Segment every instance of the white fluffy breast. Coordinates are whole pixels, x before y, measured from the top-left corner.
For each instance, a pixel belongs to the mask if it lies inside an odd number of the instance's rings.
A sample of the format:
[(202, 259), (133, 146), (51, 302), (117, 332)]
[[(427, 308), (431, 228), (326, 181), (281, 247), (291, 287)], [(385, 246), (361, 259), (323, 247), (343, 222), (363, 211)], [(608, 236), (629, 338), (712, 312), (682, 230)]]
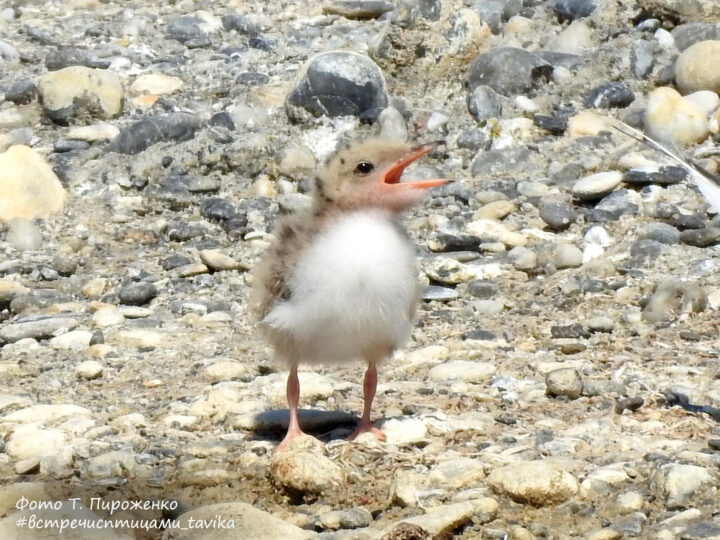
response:
[(379, 210), (366, 210), (349, 213), (330, 223), (303, 254), (289, 279), (290, 299), (274, 307), (263, 321), (272, 328), (287, 335), (295, 345), (291, 360), (306, 362), (324, 362), (351, 360), (364, 357), (369, 360), (381, 350), (386, 354), (403, 344), (409, 335), (411, 327), (410, 315), (417, 291), (413, 246), (394, 226), (389, 213)]

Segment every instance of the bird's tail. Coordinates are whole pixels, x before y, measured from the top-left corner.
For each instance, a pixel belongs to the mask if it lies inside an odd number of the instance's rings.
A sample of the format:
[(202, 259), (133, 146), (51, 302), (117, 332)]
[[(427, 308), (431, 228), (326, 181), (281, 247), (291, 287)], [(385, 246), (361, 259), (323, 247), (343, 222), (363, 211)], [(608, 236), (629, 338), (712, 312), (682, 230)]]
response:
[(695, 163), (686, 160), (657, 141), (651, 138), (641, 131), (634, 128), (623, 122), (618, 120), (614, 120), (614, 127), (623, 134), (641, 142), (652, 148), (661, 152), (673, 160), (682, 167), (687, 170), (703, 195), (716, 212), (720, 213), (720, 177), (711, 173)]

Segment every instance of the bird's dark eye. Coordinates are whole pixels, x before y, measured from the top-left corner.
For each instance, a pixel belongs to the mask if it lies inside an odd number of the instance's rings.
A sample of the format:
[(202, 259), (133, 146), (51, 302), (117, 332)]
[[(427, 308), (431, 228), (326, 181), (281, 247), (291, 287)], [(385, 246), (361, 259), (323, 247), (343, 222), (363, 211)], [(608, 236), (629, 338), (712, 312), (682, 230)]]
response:
[(355, 174), (364, 175), (368, 174), (374, 170), (374, 166), (372, 163), (365, 161), (360, 161), (356, 166), (354, 170)]

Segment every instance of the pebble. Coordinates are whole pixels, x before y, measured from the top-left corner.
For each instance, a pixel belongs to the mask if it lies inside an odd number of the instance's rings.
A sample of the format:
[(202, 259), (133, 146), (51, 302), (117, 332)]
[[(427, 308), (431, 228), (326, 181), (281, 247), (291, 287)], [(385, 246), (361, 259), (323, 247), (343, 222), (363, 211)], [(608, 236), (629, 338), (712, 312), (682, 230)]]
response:
[(73, 330), (57, 336), (50, 339), (48, 344), (52, 349), (61, 350), (82, 350), (88, 347), (93, 336), (92, 332), (85, 330)]
[(326, 530), (351, 529), (355, 529), (367, 527), (373, 522), (373, 516), (366, 508), (360, 507), (357, 507), (346, 510), (337, 510), (320, 514), (316, 519), (312, 520), (314, 526)]
[(88, 68), (95, 68), (105, 70), (110, 66), (110, 61), (99, 59), (89, 51), (81, 49), (71, 48), (62, 48), (58, 50), (49, 52), (45, 59), (45, 67), (50, 71), (55, 71), (74, 66), (82, 66)]
[(525, 247), (518, 246), (511, 249), (508, 253), (508, 257), (510, 261), (517, 270), (526, 271), (532, 270), (537, 267), (538, 261), (537, 253)]
[(428, 474), (428, 481), (430, 485), (436, 486), (446, 489), (460, 490), (461, 489), (478, 485), (485, 476), (484, 466), (475, 459), (463, 457), (459, 457), (442, 462), (433, 467)]
[(428, 263), (423, 265), (426, 275), (436, 282), (443, 285), (453, 285), (467, 281), (474, 277), (472, 273), (465, 269), (464, 265), (455, 259), (444, 257), (434, 257), (428, 261)]
[(558, 270), (578, 267), (583, 264), (583, 252), (576, 246), (572, 244), (556, 244), (552, 249), (550, 262)]
[(461, 380), (465, 382), (478, 384), (487, 383), (496, 372), (496, 366), (490, 363), (462, 360), (453, 360), (436, 366), (429, 370), (428, 375), (429, 379), (435, 381)]
[(16, 104), (17, 105), (28, 104), (34, 101), (37, 97), (38, 93), (37, 88), (33, 81), (29, 79), (20, 79), (12, 84), (5, 93), (5, 99)]
[[(431, 509), (422, 515), (403, 519), (397, 524), (388, 528), (382, 532), (382, 538), (419, 538), (423, 539), (441, 537), (456, 529), (476, 516), (480, 522), (484, 523), (492, 520), (497, 512), (498, 504), (494, 499), (487, 497), (482, 499), (445, 505)], [(417, 527), (424, 536), (419, 536), (417, 532), (413, 532), (411, 536), (401, 532), (414, 529), (406, 529), (408, 525)]]
[(720, 97), (715, 91), (701, 90), (685, 95), (684, 99), (693, 103), (706, 115), (710, 115), (717, 109), (720, 104)]
[(621, 189), (612, 192), (603, 198), (600, 202), (595, 205), (594, 211), (603, 211), (608, 213), (616, 218), (623, 215), (638, 215), (641, 203), (640, 197), (637, 192), (629, 190)]
[(686, 49), (678, 56), (675, 66), (675, 79), (678, 87), (683, 94), (704, 90), (720, 93), (720, 69), (706, 59), (716, 57), (720, 52), (720, 40), (707, 40), (694, 44)]
[(186, 16), (180, 16), (168, 24), (165, 28), (166, 33), (169, 37), (189, 46), (200, 44), (209, 44), (208, 36), (200, 27), (199, 20), (194, 17)]
[(475, 87), (467, 96), (467, 106), (468, 110), (475, 120), (481, 123), (485, 122), (493, 118), (499, 118), (502, 112), (502, 97), (489, 86), (481, 84)]
[(611, 192), (622, 182), (623, 174), (617, 171), (607, 171), (590, 175), (577, 180), (572, 187), (572, 193), (579, 199), (585, 201), (590, 201), (599, 199)]
[(210, 119), (208, 123), (210, 126), (221, 127), (233, 132), (236, 128), (236, 124), (231, 114), (226, 111), (222, 111), (214, 114)]
[(323, 455), (314, 439), (307, 437), (300, 437), (293, 440), (281, 451), (274, 454), (270, 463), (270, 473), (274, 481), (282, 487), (301, 493), (317, 494), (345, 485), (345, 472), (340, 466)]
[(712, 40), (717, 40), (720, 36), (720, 32), (716, 26), (717, 25), (700, 22), (687, 22), (689, 23), (680, 24), (674, 27), (671, 32), (677, 47), (679, 51), (683, 51), (692, 45), (701, 41)]
[(665, 499), (668, 509), (686, 508), (692, 500), (703, 496), (706, 488), (715, 481), (714, 477), (706, 468), (692, 465), (669, 463), (660, 467), (653, 481), (660, 493)]
[(123, 87), (119, 76), (111, 72), (80, 66), (71, 66), (60, 70), (50, 72), (40, 77), (38, 84), (38, 90), (45, 113), (55, 122), (66, 123), (73, 117), (87, 114), (91, 116), (98, 115), (102, 118), (113, 118), (118, 116), (122, 113), (123, 105)]
[(0, 201), (0, 221), (9, 221), (15, 219), (47, 218), (63, 209), (66, 197), (66, 192), (50, 166), (41, 155), (27, 146), (17, 145), (0, 154), (0, 168), (4, 172), (0, 178), (0, 192), (4, 193)]
[(654, 90), (649, 94), (644, 119), (645, 126), (650, 136), (664, 142), (683, 146), (698, 142), (706, 138), (709, 133), (709, 126), (706, 117), (695, 103), (682, 97), (676, 90), (666, 87), (662, 87)]
[(216, 271), (248, 270), (247, 266), (218, 250), (201, 250), (199, 254), (201, 261), (211, 269)]
[(501, 220), (516, 210), (516, 206), (513, 202), (506, 200), (498, 200), (485, 204), (473, 214), (473, 219), (490, 219)]
[(590, 16), (596, 9), (596, 0), (552, 0), (549, 3), (552, 9), (561, 19), (568, 20), (573, 20)]
[(152, 283), (146, 282), (132, 282), (121, 287), (118, 293), (118, 297), (121, 303), (129, 305), (144, 305), (151, 301), (158, 293), (158, 291)]
[(382, 423), (382, 430), (386, 437), (387, 444), (393, 444), (398, 446), (402, 446), (424, 441), (427, 436), (427, 427), (424, 421), (417, 418), (390, 418)]
[(631, 47), (631, 52), (630, 56), (631, 68), (634, 76), (641, 79), (647, 78), (651, 73), (655, 64), (655, 60), (654, 56), (655, 50), (655, 46), (651, 41), (641, 39), (634, 42)]
[(568, 117), (565, 115), (555, 115), (551, 116), (537, 114), (533, 116), (533, 124), (549, 132), (554, 135), (562, 135), (566, 130), (568, 126)]
[(382, 0), (335, 0), (323, 6), (323, 12), (327, 14), (339, 15), (349, 19), (364, 20), (377, 18), (385, 13), (390, 12), (395, 8), (394, 4), (390, 2)]
[(616, 107), (621, 108), (626, 107), (634, 101), (635, 97), (633, 92), (630, 87), (622, 83), (608, 83), (595, 88), (589, 93), (585, 100), (585, 107), (603, 108), (603, 109)]
[(587, 328), (590, 332), (594, 332), (611, 333), (615, 328), (615, 323), (612, 318), (605, 316), (597, 316), (589, 319), (586, 323)]
[(562, 203), (552, 203), (542, 204), (541, 202), (539, 216), (552, 230), (561, 231), (567, 229), (577, 220), (578, 214), (570, 205)]
[(506, 225), (495, 220), (487, 219), (477, 219), (467, 224), (466, 229), (468, 233), (479, 238), (485, 238), (497, 240), (510, 247), (523, 246), (528, 242), (525, 236), (509, 229)]
[(30, 320), (22, 321), (6, 324), (0, 328), (0, 340), (11, 343), (28, 338), (39, 340), (51, 338), (60, 332), (70, 330), (76, 327), (78, 323), (76, 318), (64, 316), (56, 316), (54, 317), (43, 317)]
[(627, 183), (640, 185), (649, 184), (670, 185), (687, 181), (689, 176), (687, 171), (684, 168), (675, 166), (662, 166), (652, 165), (633, 168), (626, 171), (623, 175), (623, 181)]
[[(479, 55), (474, 59), (469, 68), (466, 82), (466, 86), (471, 93), (480, 85), (486, 85), (499, 94), (509, 97), (519, 94), (524, 94), (540, 83), (549, 80), (553, 70), (551, 65), (533, 53), (518, 48), (508, 47), (499, 47)], [(513, 66), (512, 70), (507, 69), (507, 66)]]
[(617, 401), (615, 408), (615, 412), (621, 415), (624, 410), (635, 411), (642, 407), (644, 404), (643, 398), (639, 397), (631, 397), (629, 398), (624, 398)]
[(576, 399), (582, 394), (583, 382), (581, 377), (577, 370), (570, 368), (562, 368), (549, 372), (546, 376), (545, 380), (547, 394), (551, 396), (566, 396), (571, 399)]
[(88, 142), (104, 141), (111, 140), (119, 134), (119, 129), (111, 124), (103, 123), (94, 125), (72, 128), (67, 132), (66, 137), (71, 140), (78, 140)]
[(83, 379), (88, 380), (93, 380), (101, 377), (103, 373), (103, 366), (99, 362), (92, 360), (88, 360), (83, 362), (82, 362), (76, 367), (75, 371), (77, 375)]
[(44, 428), (33, 425), (30, 425), (16, 428), (7, 443), (5, 450), (8, 456), (17, 461), (35, 458), (39, 458), (47, 454), (51, 454), (57, 452), (67, 444), (66, 434), (59, 429), (51, 428)]
[(235, 31), (242, 34), (249, 35), (256, 35), (260, 33), (260, 30), (257, 25), (246, 16), (239, 14), (229, 14), (222, 17), (221, 21), (224, 29), (228, 31)]
[(689, 312), (699, 312), (704, 310), (707, 304), (707, 295), (703, 288), (693, 283), (670, 280), (659, 283), (648, 300), (642, 312), (643, 319), (650, 323), (656, 323), (675, 320), (679, 314)]
[(125, 318), (116, 306), (107, 306), (99, 309), (93, 313), (92, 320), (95, 327), (104, 328), (120, 325), (125, 322)]
[(680, 242), (697, 247), (703, 248), (711, 246), (717, 243), (720, 238), (720, 228), (716, 227), (704, 227), (702, 228), (685, 230), (680, 233), (679, 238)]
[(328, 116), (332, 117), (350, 115), (359, 116), (370, 110), (380, 110), (386, 108), (388, 101), (385, 80), (379, 67), (368, 57), (354, 52), (331, 51), (319, 54), (310, 59), (298, 75), (288, 95), (285, 107), (289, 118), (295, 121), (301, 121), (309, 117)]
[(428, 301), (448, 301), (453, 300), (459, 297), (459, 294), (454, 288), (444, 287), (433, 285), (429, 285), (423, 289), (422, 299)]
[(454, 233), (436, 233), (428, 238), (427, 243), (429, 249), (434, 252), (478, 251), (480, 239), (474, 236)]
[(138, 76), (129, 88), (130, 92), (135, 95), (151, 94), (156, 95), (166, 95), (174, 93), (180, 90), (183, 86), (183, 80), (178, 77), (166, 75), (161, 73), (149, 73)]
[(150, 117), (138, 121), (122, 129), (118, 135), (110, 144), (110, 150), (124, 154), (136, 154), (161, 141), (185, 141), (193, 138), (196, 132), (201, 126), (200, 120), (193, 114), (182, 112)]
[(494, 469), (487, 478), (488, 484), (495, 490), (520, 503), (527, 503), (537, 506), (543, 506), (561, 503), (566, 501), (575, 495), (579, 489), (578, 481), (571, 474), (549, 461), (519, 461)]

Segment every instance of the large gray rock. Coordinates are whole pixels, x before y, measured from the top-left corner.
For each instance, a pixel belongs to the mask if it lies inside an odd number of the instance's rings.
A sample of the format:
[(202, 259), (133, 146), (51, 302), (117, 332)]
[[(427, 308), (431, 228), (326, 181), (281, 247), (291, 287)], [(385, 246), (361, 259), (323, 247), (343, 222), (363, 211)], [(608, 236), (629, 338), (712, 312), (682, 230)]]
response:
[(122, 112), (123, 104), (123, 87), (119, 76), (113, 72), (81, 66), (72, 66), (48, 73), (41, 77), (38, 84), (38, 90), (44, 110), (53, 121), (65, 124), (72, 117), (87, 113), (102, 118), (111, 118), (119, 116)]
[(136, 154), (156, 143), (163, 141), (185, 141), (193, 138), (195, 133), (202, 125), (198, 117), (190, 113), (180, 112), (170, 113), (170, 114), (151, 117), (140, 120), (122, 129), (118, 135), (111, 141), (110, 150), (125, 154)]
[(480, 85), (487, 85), (498, 93), (508, 97), (525, 93), (541, 82), (549, 79), (553, 71), (552, 65), (538, 56), (522, 49), (511, 47), (501, 47), (479, 55), (474, 59), (470, 66), (466, 83), (467, 88), (471, 92)]
[(367, 111), (384, 109), (388, 102), (385, 80), (379, 67), (368, 57), (357, 53), (344, 51), (332, 51), (313, 56), (299, 73), (286, 101), (286, 110), (289, 118), (295, 121), (305, 120), (311, 117), (328, 116), (332, 117), (350, 115), (358, 116)]

